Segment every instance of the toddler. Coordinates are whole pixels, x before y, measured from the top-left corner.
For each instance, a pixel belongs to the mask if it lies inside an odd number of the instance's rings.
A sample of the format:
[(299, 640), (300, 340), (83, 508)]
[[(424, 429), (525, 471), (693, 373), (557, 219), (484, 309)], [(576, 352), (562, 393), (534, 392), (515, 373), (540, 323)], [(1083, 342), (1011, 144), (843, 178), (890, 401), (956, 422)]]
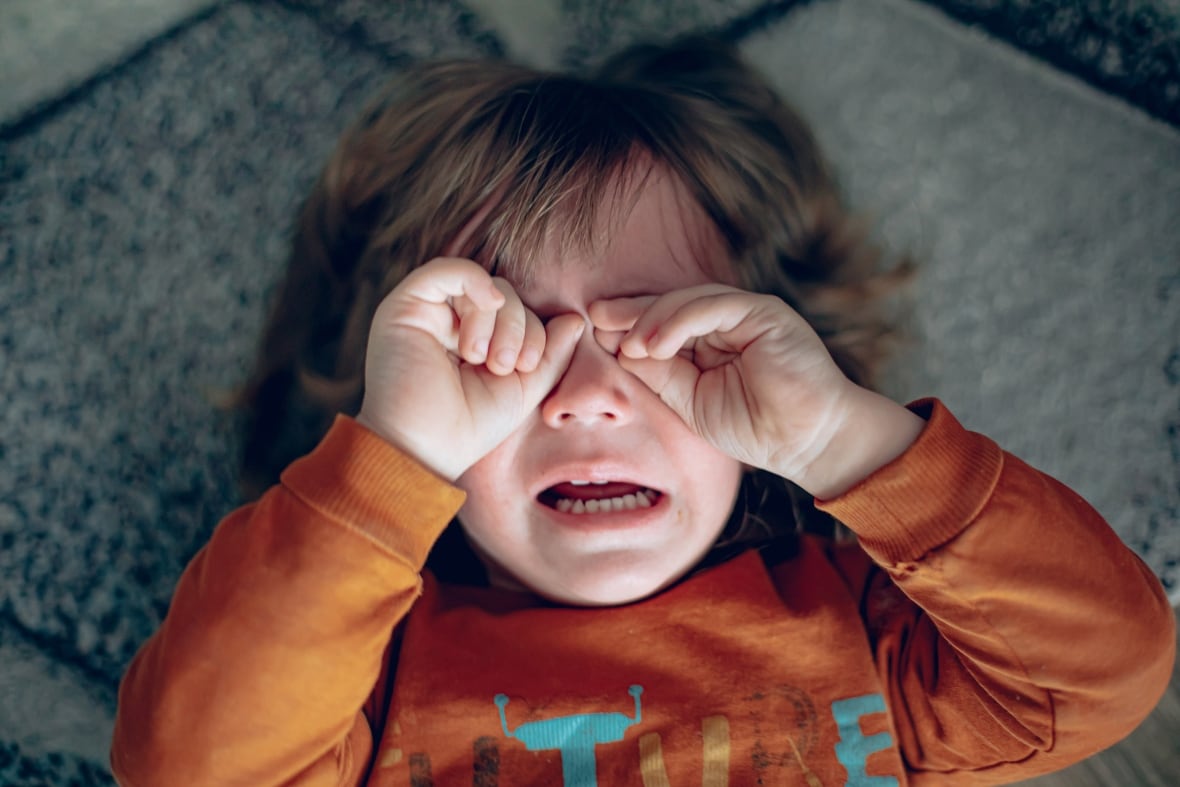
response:
[[(111, 766), (122, 785), (856, 785), (860, 786), (1000, 784), (1060, 768), (1120, 740), (1150, 711), (1170, 678), (1175, 622), (1158, 581), (1077, 494), (961, 426), (937, 399), (900, 406), (869, 387), (890, 332), (879, 300), (906, 275), (904, 263), (886, 271), (851, 223), (809, 130), (725, 44), (689, 39), (623, 51), (589, 76), (548, 74), (501, 62), (449, 62), (410, 69), (343, 139), (301, 213), (292, 256), (246, 397), (253, 412), (244, 479), (262, 497), (228, 516), (183, 574), (164, 624), (134, 658), (121, 686)], [(298, 423), (310, 425), (315, 445), (293, 443)]]

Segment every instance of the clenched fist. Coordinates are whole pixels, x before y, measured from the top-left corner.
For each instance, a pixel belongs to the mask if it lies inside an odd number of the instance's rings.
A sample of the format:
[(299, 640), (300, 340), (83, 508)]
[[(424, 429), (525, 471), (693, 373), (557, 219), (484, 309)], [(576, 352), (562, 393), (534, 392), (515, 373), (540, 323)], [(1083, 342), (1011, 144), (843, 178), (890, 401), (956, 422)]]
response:
[(915, 440), (924, 422), (908, 410), (882, 396), (856, 385), (843, 375), (813, 328), (781, 299), (719, 284), (706, 284), (649, 296), (600, 300), (588, 307), (596, 339), (682, 418), (693, 431), (733, 458), (788, 479), (820, 498), (841, 493), (899, 454)]
[(410, 455), (441, 476), (452, 481), (504, 440), (534, 411), (564, 373), (586, 322), (576, 314), (559, 315), (544, 325), (503, 278), (493, 277), (476, 263), (466, 259), (445, 257), (434, 259), (411, 272), (379, 305), (371, 326), (365, 366), (365, 393), (357, 421)]

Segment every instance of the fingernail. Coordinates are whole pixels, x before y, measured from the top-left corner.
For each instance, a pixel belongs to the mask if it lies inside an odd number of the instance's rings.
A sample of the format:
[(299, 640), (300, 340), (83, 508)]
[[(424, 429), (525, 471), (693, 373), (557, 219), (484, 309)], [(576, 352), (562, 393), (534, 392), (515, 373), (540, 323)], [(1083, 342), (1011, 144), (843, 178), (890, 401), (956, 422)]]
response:
[(511, 350), (501, 350), (496, 356), (497, 362), (503, 367), (510, 370), (515, 366), (515, 359)]
[(634, 336), (629, 334), (620, 341), (618, 351), (620, 355), (624, 355), (628, 357), (637, 357), (637, 350), (643, 349), (641, 343), (638, 343)]

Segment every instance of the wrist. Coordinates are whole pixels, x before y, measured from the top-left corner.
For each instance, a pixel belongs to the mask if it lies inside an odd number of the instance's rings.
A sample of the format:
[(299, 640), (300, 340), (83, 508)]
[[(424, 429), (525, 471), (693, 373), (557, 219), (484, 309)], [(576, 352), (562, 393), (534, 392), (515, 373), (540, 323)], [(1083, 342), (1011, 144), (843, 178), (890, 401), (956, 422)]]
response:
[(405, 438), (395, 429), (372, 418), (363, 407), (353, 420), (362, 427), (435, 475), (451, 483), (455, 482), (466, 468), (452, 466), (445, 461), (443, 456), (436, 457), (415, 447), (414, 441)]
[(807, 467), (801, 477), (793, 480), (808, 493), (821, 500), (830, 500), (843, 494), (901, 455), (914, 443), (926, 424), (924, 420), (901, 405), (882, 395), (859, 386), (853, 386), (847, 394), (843, 417), (824, 449)]
[(367, 535), (419, 570), (438, 536), (462, 505), (465, 496), (462, 491), (354, 419), (340, 414), (316, 448), (287, 467), (282, 474), (282, 485), (311, 509), (352, 530)]

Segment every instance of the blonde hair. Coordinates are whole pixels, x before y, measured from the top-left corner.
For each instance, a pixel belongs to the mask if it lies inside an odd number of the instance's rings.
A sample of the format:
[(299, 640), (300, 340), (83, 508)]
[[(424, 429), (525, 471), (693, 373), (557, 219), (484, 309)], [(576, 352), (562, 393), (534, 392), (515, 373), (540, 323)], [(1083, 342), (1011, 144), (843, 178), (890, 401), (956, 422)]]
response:
[[(251, 415), (243, 466), (243, 489), (252, 496), (274, 483), (283, 467), (319, 440), (337, 411), (354, 414), (360, 405), (368, 325), (379, 302), (412, 268), (440, 254), (484, 206), (495, 201), (460, 252), (518, 280), (528, 278), (530, 261), (555, 236), (567, 250), (594, 246), (600, 204), (626, 211), (624, 200), (603, 200), (637, 164), (650, 163), (672, 172), (714, 225), (727, 250), (736, 286), (780, 296), (814, 325), (844, 373), (861, 385), (870, 385), (893, 332), (883, 315), (881, 296), (894, 289), (910, 269), (907, 260), (883, 271), (880, 254), (847, 210), (808, 126), (728, 44), (707, 38), (687, 38), (665, 45), (643, 45), (624, 50), (588, 75), (550, 73), (500, 61), (452, 61), (416, 66), (396, 78), (343, 137), (299, 214), (288, 270), (279, 288), (252, 376), (238, 399)], [(741, 517), (745, 523), (785, 519), (791, 531), (818, 515), (805, 497), (779, 480), (752, 475)]]

